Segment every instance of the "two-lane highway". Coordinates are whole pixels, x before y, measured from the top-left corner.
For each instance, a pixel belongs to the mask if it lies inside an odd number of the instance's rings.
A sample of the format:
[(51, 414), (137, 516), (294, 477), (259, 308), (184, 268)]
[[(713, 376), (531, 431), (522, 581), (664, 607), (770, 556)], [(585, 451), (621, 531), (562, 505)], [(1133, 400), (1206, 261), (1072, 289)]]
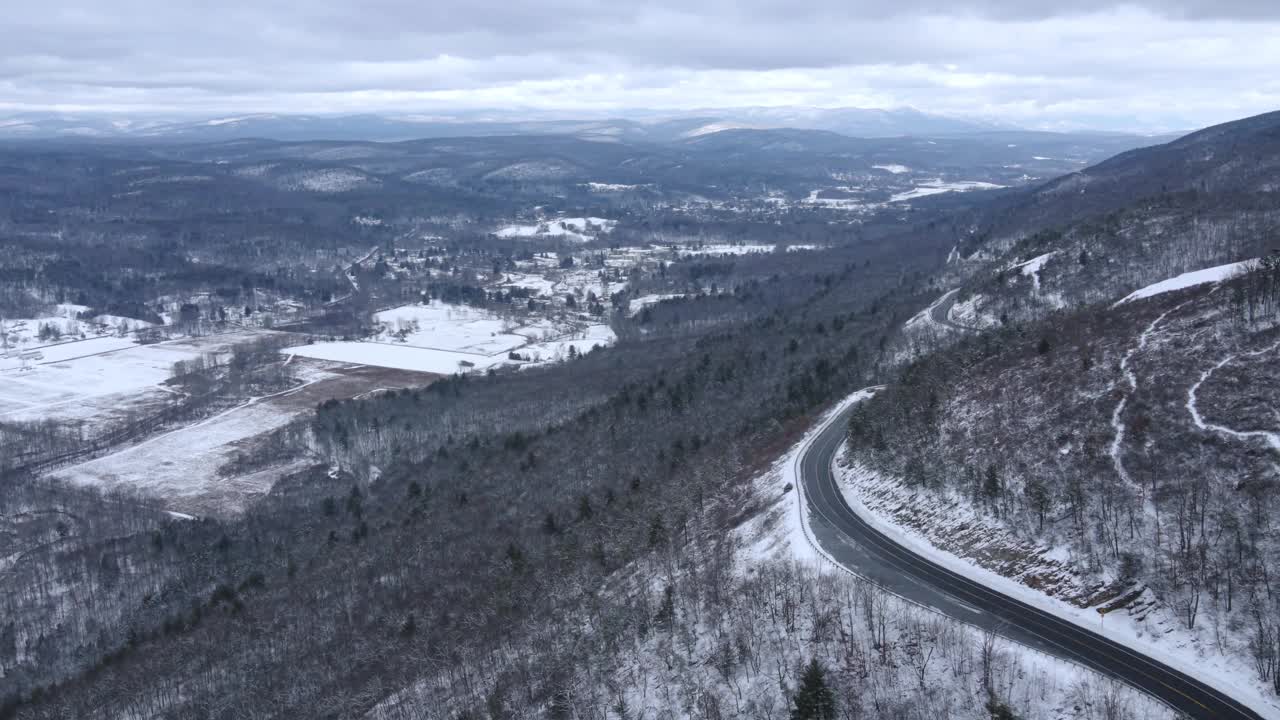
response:
[(1017, 642), (1088, 667), (1122, 681), (1161, 700), (1191, 718), (1207, 720), (1260, 720), (1263, 716), (1203, 682), (1088, 629), (985, 586), (902, 547), (859, 516), (845, 501), (832, 470), (832, 462), (844, 437), (850, 408), (834, 416), (800, 453), (799, 473), (811, 529), (822, 550), (838, 563), (894, 593), (972, 625), (994, 631)]

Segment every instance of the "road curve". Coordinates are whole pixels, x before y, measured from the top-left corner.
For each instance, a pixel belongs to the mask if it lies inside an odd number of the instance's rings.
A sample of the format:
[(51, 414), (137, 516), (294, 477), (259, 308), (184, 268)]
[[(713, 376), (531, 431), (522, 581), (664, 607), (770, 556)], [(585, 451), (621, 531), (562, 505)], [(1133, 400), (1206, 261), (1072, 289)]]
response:
[(1209, 720), (1260, 720), (1263, 716), (1205, 683), (1101, 635), (969, 579), (904, 548), (865, 521), (845, 501), (832, 471), (832, 462), (844, 436), (851, 407), (833, 416), (800, 452), (798, 472), (811, 530), (821, 549), (837, 563), (903, 597), (935, 609), (962, 622), (994, 631), (1016, 642), (1077, 663), (1124, 682), (1160, 700), (1190, 718)]
[(980, 332), (980, 329), (957, 323), (951, 317), (951, 310), (956, 305), (959, 287), (946, 293), (933, 305), (929, 309), (932, 322), (943, 327), (962, 332)]

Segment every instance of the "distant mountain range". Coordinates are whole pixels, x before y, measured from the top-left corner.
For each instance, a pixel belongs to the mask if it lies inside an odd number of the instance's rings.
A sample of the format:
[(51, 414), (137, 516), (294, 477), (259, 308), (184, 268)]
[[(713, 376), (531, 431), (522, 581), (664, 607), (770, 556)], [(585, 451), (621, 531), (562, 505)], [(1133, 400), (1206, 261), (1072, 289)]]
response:
[(68, 138), (131, 140), (144, 139), (170, 139), (183, 142), (216, 141), (244, 138), (267, 138), (285, 141), (332, 140), (394, 141), (424, 138), (545, 134), (563, 134), (604, 141), (668, 143), (734, 129), (781, 129), (821, 130), (854, 137), (873, 138), (913, 136), (947, 136), (1020, 129), (1012, 125), (979, 122), (906, 109), (751, 107), (682, 113), (635, 111), (627, 118), (556, 118), (515, 111), (472, 112), (443, 116), (374, 114), (340, 115), (253, 114), (208, 118), (176, 118), (88, 114), (25, 113), (0, 118), (0, 140)]

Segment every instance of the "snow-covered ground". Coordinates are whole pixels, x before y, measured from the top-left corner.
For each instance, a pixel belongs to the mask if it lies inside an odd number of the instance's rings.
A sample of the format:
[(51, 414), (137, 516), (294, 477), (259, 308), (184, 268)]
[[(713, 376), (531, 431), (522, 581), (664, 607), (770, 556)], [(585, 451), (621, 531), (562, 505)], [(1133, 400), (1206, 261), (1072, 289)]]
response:
[[(982, 720), (990, 717), (984, 685), (1021, 720), (1171, 720), (1172, 714), (1151, 699), (1074, 665), (996, 639), (984, 663), (984, 636), (977, 630), (891, 596), (827, 563), (806, 537), (794, 465), (805, 442), (756, 477), (753, 499), (762, 509), (733, 531), (730, 543), (716, 544), (716, 578), (710, 582), (699, 566), (656, 556), (642, 558), (611, 574), (591, 593), (599, 618), (619, 617), (625, 602), (650, 619), (668, 591), (674, 599), (670, 616), (644, 621), (639, 633), (621, 633), (619, 644), (600, 641), (602, 629), (616, 626), (593, 620), (530, 624), (509, 638), (512, 647), (531, 646), (572, 653), (583, 661), (572, 677), (574, 712), (584, 717), (633, 717), (681, 720), (710, 717), (785, 718), (789, 712), (797, 669), (815, 657), (827, 666), (840, 717), (923, 717)], [(459, 690), (456, 668), (424, 668), (421, 678), (387, 697), (363, 717), (369, 720), (465, 715), (491, 697), (486, 683), (475, 683), (475, 690)], [(510, 652), (460, 657), (454, 665), (483, 668), (499, 677), (513, 667)], [(525, 695), (515, 689), (513, 714), (530, 718), (545, 708), (543, 700), (515, 700)]]
[(1275, 343), (1258, 350), (1228, 355), (1201, 374), (1199, 378), (1188, 390), (1185, 406), (1194, 423), (1199, 429), (1223, 434), (1239, 439), (1259, 439), (1265, 441), (1273, 450), (1280, 451), (1280, 433), (1264, 430), (1238, 430), (1205, 420), (1198, 406), (1198, 393), (1202, 385), (1216, 372), (1226, 366), (1242, 358), (1273, 355), (1280, 349), (1280, 343)]
[(571, 347), (576, 354), (583, 354), (592, 350), (596, 347), (605, 347), (614, 343), (617, 338), (611, 328), (604, 324), (589, 324), (571, 330), (566, 334), (553, 339), (549, 339), (533, 342), (521, 348), (516, 352), (523, 358), (528, 358), (521, 365), (557, 362), (568, 358)]
[(1232, 263), (1185, 273), (1147, 286), (1131, 293), (1115, 304), (1116, 305), (1173, 291), (1204, 284), (1220, 282), (1246, 272), (1257, 264), (1257, 259)]
[(304, 170), (281, 177), (278, 182), (282, 188), (287, 190), (332, 193), (346, 192), (364, 187), (382, 184), (378, 179), (355, 170), (343, 168), (329, 168), (320, 170)]
[(919, 312), (906, 322), (903, 329), (908, 331), (929, 330), (939, 332), (944, 332), (953, 329), (948, 326), (939, 323), (934, 319), (937, 308), (949, 300), (959, 289), (952, 289), (941, 296), (927, 307)]
[(1009, 532), (969, 506), (967, 499), (957, 496), (946, 499), (923, 497), (896, 478), (883, 477), (852, 461), (838, 460), (846, 454), (842, 448), (835, 467), (846, 500), (855, 512), (904, 547), (985, 585), (1096, 632), (1198, 678), (1270, 718), (1280, 718), (1280, 703), (1252, 681), (1256, 674), (1240, 656), (1225, 656), (1209, 649), (1203, 640), (1183, 630), (1176, 619), (1146, 603), (1141, 617), (1118, 610), (1104, 618), (1092, 607), (1080, 607), (1022, 583), (1031, 582), (1070, 597), (1079, 581), (1062, 563), (1062, 549), (1026, 547), (1026, 562), (1017, 566), (1014, 578), (995, 572), (971, 557), (958, 555), (935, 544), (942, 538), (982, 538), (969, 551), (980, 554), (983, 548), (1004, 538), (1015, 544)]
[(1040, 272), (1048, 260), (1052, 257), (1057, 254), (1057, 251), (1051, 251), (1019, 264), (1015, 265), (1012, 269), (1020, 269), (1022, 275), (1031, 278), (1034, 290), (1037, 294), (1040, 290)]
[(682, 256), (713, 256), (746, 255), (776, 252), (781, 246), (788, 252), (818, 249), (818, 246), (810, 244), (794, 244), (790, 245), (774, 244), (738, 244), (716, 243), (714, 244), (690, 245), (678, 247), (675, 251)]
[(560, 269), (543, 258), (536, 258), (532, 261), (522, 261), (517, 263), (523, 272), (507, 273), (497, 287), (516, 287), (528, 289), (536, 296), (557, 298), (562, 303), (566, 295), (573, 294), (580, 300), (586, 300), (589, 293), (594, 292), (601, 302), (606, 302), (611, 294), (623, 290), (627, 285), (624, 274), (615, 269), (633, 267), (634, 260), (622, 257), (612, 252), (606, 258), (605, 269), (580, 265), (570, 268)]
[(647, 307), (669, 299), (682, 298), (683, 294), (649, 294), (630, 299), (629, 311), (631, 316), (637, 315)]
[(486, 180), (500, 179), (507, 180), (547, 180), (564, 179), (577, 173), (579, 169), (569, 163), (556, 160), (549, 161), (535, 161), (519, 162), (499, 168), (488, 173), (482, 177)]
[(991, 327), (999, 324), (998, 320), (982, 313), (979, 309), (983, 296), (980, 294), (976, 294), (966, 300), (960, 301), (953, 305), (949, 313), (949, 319), (958, 324), (975, 328)]
[(936, 180), (923, 183), (911, 190), (895, 194), (890, 197), (890, 202), (901, 202), (931, 195), (949, 192), (963, 192), (977, 190), (998, 189), (1006, 186), (980, 181), (957, 181), (949, 182)]
[[(867, 211), (880, 207), (879, 203), (869, 202), (861, 196), (865, 189), (860, 186), (843, 185), (829, 188), (822, 188), (812, 189), (803, 201), (805, 204), (840, 210), (853, 211)], [(786, 198), (774, 198), (776, 202), (783, 205), (788, 205)], [(822, 197), (827, 192), (843, 195), (834, 197)]]
[[(284, 425), (299, 414), (297, 409), (288, 409), (268, 401), (248, 403), (204, 421), (164, 433), (111, 454), (57, 471), (51, 477), (73, 483), (108, 488), (129, 487), (163, 499), (172, 507), (202, 514), (216, 510), (233, 511), (243, 509), (249, 499), (267, 492), (281, 475), (282, 469), (277, 467), (228, 478), (218, 478), (217, 469), (231, 460), (239, 444)], [(312, 382), (327, 376), (320, 374)]]
[(596, 193), (613, 193), (630, 191), (646, 187), (646, 185), (626, 184), (589, 182), (584, 185), (590, 191)]
[(189, 183), (210, 182), (215, 178), (207, 175), (176, 175), (172, 176), (166, 176), (142, 178), (128, 183), (132, 187), (137, 187), (160, 184), (177, 183)]
[(728, 130), (739, 129), (749, 129), (755, 126), (729, 121), (716, 121), (682, 133), (680, 137), (687, 138), (695, 138)]
[[(287, 388), (263, 396), (250, 398), (203, 419), (116, 448), (107, 454), (56, 470), (50, 476), (64, 481), (107, 488), (126, 487), (160, 497), (173, 512), (201, 515), (235, 513), (244, 509), (257, 497), (267, 492), (283, 475), (304, 467), (310, 461), (306, 457), (290, 458), (244, 470), (233, 469), (245, 456), (263, 456), (255, 447), (263, 435), (279, 429), (310, 412), (317, 402), (333, 398), (355, 397), (388, 389), (429, 383), (427, 376), (408, 375), (288, 356), (283, 361), (296, 381)], [(144, 392), (116, 394), (111, 399), (136, 403), (149, 397)]]
[(904, 174), (910, 172), (910, 168), (904, 165), (891, 163), (889, 164), (882, 164), (872, 165), (873, 169), (880, 169), (895, 175)]
[(79, 314), (90, 309), (84, 305), (62, 304), (57, 306), (52, 315), (34, 318), (0, 318), (0, 369), (6, 367), (3, 357), (7, 350), (28, 350), (83, 340), (106, 338), (128, 338), (130, 333), (143, 328), (150, 327), (151, 323), (136, 319), (104, 314), (98, 315), (90, 319), (79, 319)]
[[(508, 319), (484, 309), (436, 302), (425, 305), (408, 305), (375, 314), (379, 325), (377, 333), (366, 341), (319, 342), (287, 348), (282, 353), (316, 359), (439, 374), (479, 371), (505, 364), (523, 365), (557, 361), (568, 357), (571, 347), (575, 353), (589, 352), (593, 347), (611, 345), (617, 338), (607, 324), (577, 320), (553, 321), (545, 318), (529, 317), (520, 320)], [(516, 361), (509, 356), (514, 351), (521, 359)]]
[(65, 361), (74, 358), (128, 348), (136, 345), (136, 339), (132, 337), (115, 337), (110, 335), (81, 340), (70, 340), (47, 344), (34, 343), (18, 345), (12, 345), (6, 350), (0, 351), (0, 372), (26, 369), (29, 370), (37, 365)]
[(280, 352), (300, 357), (437, 374), (450, 374), (475, 370), (482, 370), (501, 364), (506, 360), (505, 356), (489, 356), (379, 342), (342, 341), (314, 343), (286, 348)]
[(557, 290), (558, 282), (543, 275), (528, 273), (506, 273), (500, 287), (522, 288), (529, 290), (535, 295), (553, 295)]
[(41, 347), (42, 359), (29, 362), (25, 370), (10, 360), (0, 360), (0, 421), (52, 419), (92, 421), (106, 417), (122, 417), (139, 405), (163, 400), (169, 391), (163, 384), (170, 378), (175, 362), (192, 360), (208, 354), (223, 354), (233, 344), (250, 341), (259, 335), (251, 331), (196, 338), (187, 338), (140, 346), (131, 338), (105, 337)]
[(239, 167), (232, 171), (232, 174), (243, 177), (261, 177), (271, 170), (278, 166), (278, 163), (264, 163)]
[[(222, 476), (219, 471), (264, 433), (280, 428), (326, 399), (351, 397), (377, 388), (399, 387), (430, 382), (428, 377), (395, 375), (384, 371), (284, 356), (281, 361), (298, 382), (287, 389), (220, 410), (210, 417), (111, 449), (109, 453), (52, 471), (53, 477), (77, 483), (105, 487), (129, 487), (157, 495), (177, 509), (201, 514), (240, 510), (255, 496), (268, 491), (283, 473), (300, 466), (296, 463)], [(87, 437), (103, 428), (154, 417), (185, 391), (170, 383), (176, 364), (199, 360), (224, 362), (234, 347), (256, 342), (276, 333), (264, 330), (243, 330), (197, 337), (182, 337), (152, 344), (136, 344), (133, 338), (101, 337), (43, 347), (44, 358), (24, 368), (0, 368), (0, 422), (52, 420), (83, 427)], [(557, 335), (553, 342), (569, 341)]]
[(871, 387), (855, 392), (825, 412), (787, 454), (777, 461), (770, 471), (757, 480), (757, 492), (770, 487), (786, 492), (787, 505), (780, 514), (778, 527), (771, 532), (763, 533), (748, 532), (748, 537), (756, 537), (748, 551), (749, 555), (756, 557), (768, 557), (784, 552), (800, 561), (817, 565), (829, 564), (832, 568), (841, 566), (823, 553), (809, 529), (808, 516), (800, 480), (800, 466), (803, 455), (830, 422), (846, 409), (873, 396), (879, 387)]
[(408, 305), (376, 313), (374, 317), (379, 326), (378, 334), (372, 339), (382, 342), (395, 342), (417, 347), (446, 350), (475, 355), (490, 355), (508, 351), (527, 342), (527, 336), (514, 333), (519, 324), (486, 310), (465, 305), (453, 305), (440, 302)]
[[(809, 529), (809, 515), (800, 480), (800, 462), (808, 448), (826, 426), (845, 409), (874, 395), (878, 386), (854, 392), (824, 413), (793, 448), (755, 481), (758, 496), (780, 498), (778, 507), (767, 510), (738, 530), (748, 564), (766, 563), (777, 558), (792, 558), (823, 573), (853, 574), (824, 553)], [(1173, 718), (1174, 714), (1159, 702), (1075, 664), (1055, 658), (1004, 640), (1001, 645), (1009, 660), (1019, 667), (1017, 674), (1028, 685), (1010, 695), (1019, 717), (1053, 719), (1102, 717), (1100, 703), (1088, 700), (1107, 692), (1117, 704), (1125, 707), (1117, 717), (1133, 720), (1140, 718)], [(964, 633), (968, 642), (976, 646), (982, 644), (982, 634), (978, 629), (957, 624), (957, 631)], [(923, 611), (907, 601), (891, 598), (896, 611), (908, 614)], [(938, 689), (945, 687), (956, 679), (939, 677), (936, 681)], [(860, 513), (866, 511), (861, 505), (854, 505)]]
[(772, 244), (743, 244), (739, 245), (731, 244), (704, 244), (704, 245), (680, 247), (677, 251), (680, 255), (697, 256), (743, 255), (774, 252), (776, 246)]
[(513, 224), (498, 229), (494, 234), (499, 237), (508, 238), (547, 238), (556, 237), (583, 242), (589, 241), (600, 235), (611, 233), (618, 221), (596, 217), (571, 217), (554, 219), (532, 224)]

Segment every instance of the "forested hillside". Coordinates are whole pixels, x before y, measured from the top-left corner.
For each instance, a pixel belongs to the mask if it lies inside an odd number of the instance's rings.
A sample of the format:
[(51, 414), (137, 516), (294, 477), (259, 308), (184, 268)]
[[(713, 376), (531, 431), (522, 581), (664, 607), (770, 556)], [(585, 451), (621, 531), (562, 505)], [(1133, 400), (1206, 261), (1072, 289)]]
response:
[(997, 201), (976, 213), (970, 235), (958, 245), (949, 277), (962, 283), (957, 299), (980, 324), (1033, 320), (1059, 309), (1113, 300), (1146, 285), (1186, 272), (1261, 257), (1277, 249), (1280, 218), (1275, 204), (1277, 165), (1280, 161), (1280, 113), (1272, 113), (1203, 130), (1167, 144), (1130, 151), (1099, 164)]
[[(1258, 252), (1273, 190), (1252, 169), (1218, 188), (1199, 181), (1241, 166), (1210, 158), (1184, 176), (1135, 154), (1082, 173), (1109, 188), (1085, 215), (1038, 183), (1026, 191), (948, 192), (941, 178), (1000, 172), (971, 154), (1006, 142), (858, 141), (812, 132), (753, 131), (668, 146), (593, 143), (574, 137), (466, 138), (393, 144), (234, 142), (211, 145), (26, 147), (0, 152), (4, 310), (25, 320), (4, 326), (4, 413), (36, 419), (0, 421), (0, 579), (0, 718), (549, 718), (786, 717), (794, 705), (839, 707), (843, 718), (1166, 718), (1166, 708), (1083, 669), (1009, 645), (818, 566), (800, 525), (797, 491), (776, 464), (834, 402), (867, 385), (892, 383), (854, 416), (849, 441), (861, 465), (943, 499), (960, 498), (1022, 540), (1064, 550), (1059, 560), (1095, 596), (1169, 608), (1191, 628), (1224, 627), (1222, 651), (1254, 659), (1260, 678), (1275, 682), (1275, 557), (1272, 404), (1268, 388), (1280, 275), (1269, 261), (1244, 278), (1112, 306), (1135, 283)], [(110, 386), (85, 397), (59, 394), (55, 372), (81, 366), (83, 382), (136, 382), (137, 403), (115, 408)], [(918, 343), (903, 329), (946, 289), (965, 316)], [(918, 178), (883, 154), (912, 150), (939, 178)], [(856, 179), (875, 200), (818, 197)], [(399, 352), (444, 365), (377, 366)], [(1145, 178), (1153, 171), (1184, 179), (1157, 192)], [(212, 489), (172, 483), (203, 472)], [(181, 456), (207, 434), (223, 444)], [(98, 403), (101, 415), (56, 412)], [(311, 357), (318, 347), (360, 356)], [(538, 345), (564, 352), (531, 360)]]
[[(1161, 148), (1128, 154), (1080, 174), (1086, 190), (1097, 176), (1112, 191), (1147, 197), (1099, 216), (1059, 223), (1016, 242), (964, 285), (948, 314), (957, 326), (942, 328), (950, 349), (925, 355), (905, 368), (896, 382), (856, 411), (849, 425), (850, 482), (871, 506), (948, 551), (1070, 604), (1123, 614), (1134, 629), (1168, 650), (1232, 668), (1265, 695), (1280, 692), (1280, 610), (1273, 580), (1280, 561), (1277, 407), (1275, 372), (1280, 322), (1280, 261), (1272, 251), (1276, 115), (1205, 131)], [(955, 510), (939, 514), (923, 508), (950, 506)], [(1038, 191), (1070, 185), (1070, 177)]]
[[(517, 637), (533, 619), (575, 617), (590, 593), (631, 562), (659, 551), (677, 558), (751, 514), (749, 481), (788, 425), (878, 373), (880, 343), (922, 299), (901, 283), (912, 261), (923, 271), (946, 253), (922, 235), (816, 255), (813, 272), (778, 276), (768, 294), (779, 304), (747, 321), (713, 324), (696, 333), (681, 323), (659, 333), (540, 370), (452, 380), (319, 408), (312, 428), (322, 455), (356, 475), (319, 467), (286, 480), (240, 520), (152, 521), (119, 545), (102, 545), (111, 527), (70, 528), (58, 542), (69, 552), (39, 556), (49, 577), (62, 577), (62, 563), (87, 555), (83, 604), (63, 607), (58, 625), (31, 623), (65, 589), (58, 583), (31, 586), (31, 596), (12, 608), (9, 710), (24, 718), (142, 713), (189, 717), (228, 717), (271, 706), (289, 717), (351, 717), (415, 680), (433, 663), (475, 662)], [(530, 684), (537, 704), (551, 703), (571, 670), (548, 662)]]

